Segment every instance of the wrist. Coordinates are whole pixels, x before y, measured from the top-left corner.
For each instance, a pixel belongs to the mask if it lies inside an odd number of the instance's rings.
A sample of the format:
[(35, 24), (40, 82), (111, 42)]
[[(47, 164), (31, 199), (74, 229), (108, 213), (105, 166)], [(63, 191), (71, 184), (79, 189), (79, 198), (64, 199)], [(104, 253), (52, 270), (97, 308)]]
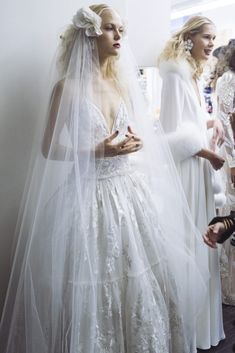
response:
[(210, 160), (214, 157), (215, 153), (210, 150), (206, 149), (202, 149), (198, 152), (197, 156), (198, 156), (202, 158), (206, 158), (204, 159)]
[(214, 120), (210, 119), (212, 120), (207, 120), (207, 129), (213, 128), (214, 126), (214, 124), (215, 120)]

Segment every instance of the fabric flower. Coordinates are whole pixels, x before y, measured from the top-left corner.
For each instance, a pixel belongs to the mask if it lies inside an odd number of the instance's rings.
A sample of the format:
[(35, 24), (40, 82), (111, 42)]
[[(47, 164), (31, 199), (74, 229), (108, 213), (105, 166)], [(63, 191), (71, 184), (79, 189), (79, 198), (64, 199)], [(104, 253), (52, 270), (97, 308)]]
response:
[(74, 26), (79, 29), (81, 29), (79, 28), (85, 29), (85, 34), (89, 37), (93, 37), (100, 36), (102, 33), (101, 28), (100, 30), (102, 18), (89, 8), (87, 7), (83, 7), (77, 12), (72, 21)]

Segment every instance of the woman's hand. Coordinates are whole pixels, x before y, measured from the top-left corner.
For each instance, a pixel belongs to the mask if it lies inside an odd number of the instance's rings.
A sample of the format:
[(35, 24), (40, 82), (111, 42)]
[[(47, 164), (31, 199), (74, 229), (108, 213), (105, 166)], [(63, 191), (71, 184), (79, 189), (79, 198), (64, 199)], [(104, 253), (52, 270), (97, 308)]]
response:
[(211, 163), (212, 167), (216, 170), (218, 170), (222, 168), (225, 161), (221, 156), (210, 150), (206, 149), (202, 149), (201, 151), (196, 154), (199, 157), (207, 159)]
[(215, 153), (214, 153), (210, 155), (208, 159), (210, 162), (213, 168), (213, 169), (218, 170), (222, 168), (224, 164), (225, 160), (219, 155)]
[(128, 128), (128, 133), (126, 134), (126, 138), (124, 139), (118, 143), (114, 144), (113, 142), (116, 137), (117, 137), (119, 132), (117, 131), (104, 140), (103, 142), (99, 144), (96, 148), (95, 154), (97, 158), (108, 157), (114, 157), (119, 155), (123, 155), (131, 153), (136, 152), (142, 148), (142, 142), (140, 138), (135, 134), (133, 132), (129, 126)]
[[(143, 143), (141, 139), (133, 132), (130, 126), (128, 126), (128, 131), (126, 135), (127, 138), (131, 137), (131, 141), (132, 145), (134, 141), (137, 148), (138, 146), (138, 149), (141, 149), (143, 147)], [(127, 148), (129, 144), (129, 141), (126, 145)]]
[(217, 246), (216, 242), (220, 239), (220, 235), (225, 231), (225, 227), (223, 223), (222, 222), (218, 222), (213, 225), (208, 226), (207, 230), (206, 231), (203, 236), (204, 241), (209, 247), (213, 248), (217, 248)]
[(223, 143), (225, 139), (225, 134), (224, 129), (220, 120), (218, 119), (214, 119), (216, 120), (212, 120), (213, 134), (210, 144), (211, 146), (211, 148), (214, 152), (217, 144), (220, 147)]

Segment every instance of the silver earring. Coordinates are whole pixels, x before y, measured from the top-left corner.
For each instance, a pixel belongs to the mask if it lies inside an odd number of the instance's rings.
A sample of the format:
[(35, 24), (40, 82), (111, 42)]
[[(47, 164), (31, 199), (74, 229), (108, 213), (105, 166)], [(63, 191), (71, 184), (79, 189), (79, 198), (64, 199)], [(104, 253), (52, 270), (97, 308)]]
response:
[(184, 41), (184, 47), (186, 51), (191, 51), (193, 47), (193, 43), (191, 39), (189, 37), (188, 39)]

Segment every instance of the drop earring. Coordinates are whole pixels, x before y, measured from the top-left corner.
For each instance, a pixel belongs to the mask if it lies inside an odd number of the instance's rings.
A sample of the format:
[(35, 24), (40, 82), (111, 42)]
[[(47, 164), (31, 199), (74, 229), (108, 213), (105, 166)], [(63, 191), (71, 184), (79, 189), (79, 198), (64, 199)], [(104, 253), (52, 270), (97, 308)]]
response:
[(191, 51), (193, 47), (193, 43), (191, 39), (189, 37), (188, 39), (184, 41), (184, 47), (186, 51)]

